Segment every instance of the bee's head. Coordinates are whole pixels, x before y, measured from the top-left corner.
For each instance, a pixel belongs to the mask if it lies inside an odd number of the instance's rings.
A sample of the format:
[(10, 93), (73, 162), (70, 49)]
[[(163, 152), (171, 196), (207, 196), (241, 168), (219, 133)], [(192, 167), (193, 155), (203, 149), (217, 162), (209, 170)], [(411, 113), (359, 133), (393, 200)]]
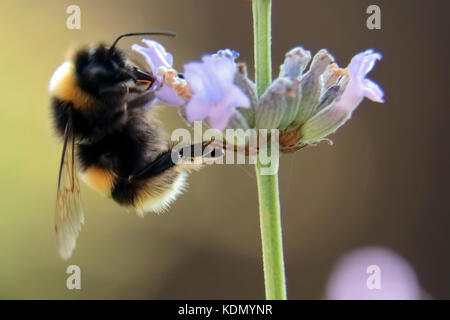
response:
[(95, 104), (98, 100), (122, 99), (127, 93), (131, 86), (135, 83), (139, 87), (143, 82), (147, 88), (150, 88), (155, 79), (152, 74), (138, 69), (129, 63), (124, 54), (116, 46), (119, 40), (125, 37), (143, 35), (159, 35), (174, 36), (174, 34), (169, 32), (147, 32), (145, 33), (134, 33), (124, 34), (118, 37), (111, 46), (102, 45), (98, 45), (85, 48), (77, 52), (71, 61), (64, 62), (55, 72), (50, 80), (49, 91), (56, 98), (63, 101), (69, 101), (77, 108), (83, 108), (89, 105)]
[(98, 45), (100, 46), (91, 47), (85, 50), (79, 51), (74, 60), (75, 73), (77, 82), (81, 89), (94, 96), (98, 96), (107, 91), (115, 92), (114, 88), (119, 89), (121, 85), (130, 80), (136, 80), (132, 67), (126, 64), (125, 58), (122, 52), (116, 49), (111, 51), (106, 45)]

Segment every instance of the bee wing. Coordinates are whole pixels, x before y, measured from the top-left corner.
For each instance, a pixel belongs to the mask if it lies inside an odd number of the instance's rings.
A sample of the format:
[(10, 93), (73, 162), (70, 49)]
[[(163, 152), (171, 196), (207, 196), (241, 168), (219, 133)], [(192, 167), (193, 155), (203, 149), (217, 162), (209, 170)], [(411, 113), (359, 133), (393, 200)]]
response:
[(57, 244), (60, 256), (65, 260), (70, 258), (75, 247), (77, 237), (84, 222), (84, 217), (80, 199), (80, 188), (76, 169), (75, 152), (75, 139), (72, 132), (72, 127), (70, 121), (66, 126), (64, 137), (64, 142), (59, 173), (58, 186), (55, 213), (55, 229), (57, 240)]

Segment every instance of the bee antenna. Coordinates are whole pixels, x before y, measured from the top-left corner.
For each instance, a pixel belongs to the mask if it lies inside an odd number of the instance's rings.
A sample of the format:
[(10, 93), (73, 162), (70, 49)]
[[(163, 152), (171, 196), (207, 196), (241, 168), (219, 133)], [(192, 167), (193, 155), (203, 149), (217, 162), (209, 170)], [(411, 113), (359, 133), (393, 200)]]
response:
[(174, 37), (176, 36), (176, 33), (169, 31), (157, 31), (155, 32), (147, 32), (131, 33), (123, 34), (117, 37), (116, 39), (111, 46), (109, 50), (111, 52), (112, 52), (119, 41), (121, 39), (125, 37), (137, 36), (150, 35), (154, 36), (156, 35)]

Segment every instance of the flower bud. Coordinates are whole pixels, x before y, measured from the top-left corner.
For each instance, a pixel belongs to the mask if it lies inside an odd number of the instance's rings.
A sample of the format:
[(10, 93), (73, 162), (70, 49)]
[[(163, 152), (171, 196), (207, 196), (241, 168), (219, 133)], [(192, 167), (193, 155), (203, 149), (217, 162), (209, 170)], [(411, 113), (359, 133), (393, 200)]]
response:
[(257, 104), (258, 106), (258, 101), (255, 84), (248, 78), (247, 73), (247, 67), (245, 63), (237, 63), (237, 71), (234, 80), (234, 84), (238, 86), (247, 96), (250, 100), (250, 108), (245, 109), (243, 108), (239, 108), (241, 113), (245, 118), (247, 122), (250, 127), (254, 127), (255, 123), (255, 111)]
[(332, 103), (333, 103), (336, 98), (341, 94), (341, 86), (339, 85), (334, 85), (327, 89), (324, 94), (323, 93), (315, 110), (317, 113), (328, 106)]
[(311, 59), (311, 55), (310, 51), (305, 50), (301, 47), (296, 47), (291, 50), (285, 55), (285, 59), (282, 65), (281, 64), (279, 77), (287, 77), (292, 79), (300, 77), (306, 67)]
[(337, 130), (341, 125), (345, 123), (350, 116), (345, 110), (333, 108), (333, 106), (331, 105), (319, 112), (309, 120), (303, 125), (300, 132), (302, 137), (301, 142), (306, 143), (312, 143), (320, 141)]
[(339, 80), (340, 78), (346, 74), (346, 70), (342, 69), (340, 69), (336, 63), (331, 63), (326, 69), (323, 74), (324, 88), (327, 89), (332, 86), (336, 84)]
[(245, 130), (249, 128), (249, 125), (246, 118), (245, 117), (242, 113), (242, 111), (246, 111), (248, 109), (240, 108), (236, 108), (232, 113), (229, 121), (227, 127), (227, 129), (243, 129)]
[(297, 80), (292, 80), (286, 77), (282, 77), (276, 79), (267, 89), (261, 97), (256, 113), (256, 128), (273, 129), (278, 129), (281, 123), (290, 123), (295, 115), (289, 109), (290, 104), (291, 106), (298, 95), (299, 84)]
[(302, 90), (301, 85), (299, 80), (295, 79), (286, 87), (286, 92), (284, 96), (284, 103), (282, 106), (283, 116), (281, 120), (279, 125), (279, 129), (284, 130), (290, 127), (294, 121), (300, 107), (302, 96)]
[(313, 115), (316, 108), (319, 103), (319, 99), (321, 95), (324, 85), (322, 75), (329, 65), (334, 59), (326, 50), (322, 49), (314, 56), (310, 69), (301, 80), (302, 86), (302, 98), (298, 112), (295, 120), (295, 124), (299, 124), (303, 123)]

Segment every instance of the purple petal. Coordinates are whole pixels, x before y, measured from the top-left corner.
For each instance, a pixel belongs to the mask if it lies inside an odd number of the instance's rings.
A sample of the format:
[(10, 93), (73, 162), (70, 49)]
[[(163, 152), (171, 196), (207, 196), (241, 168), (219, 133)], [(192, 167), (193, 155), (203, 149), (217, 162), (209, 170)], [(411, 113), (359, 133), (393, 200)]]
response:
[(184, 66), (185, 72), (185, 78), (191, 87), (195, 94), (202, 95), (204, 99), (209, 101), (212, 103), (218, 103), (224, 94), (224, 89), (233, 83), (236, 70), (236, 66), (234, 62), (227, 58), (214, 56), (204, 56), (201, 63), (199, 62), (193, 62), (189, 63)]
[[(165, 49), (161, 44), (153, 40), (143, 39), (142, 42), (147, 46), (143, 46), (136, 44), (132, 45), (132, 49), (137, 52), (141, 54), (145, 59), (150, 68), (155, 75), (159, 82), (163, 81), (162, 80), (162, 76), (157, 74), (156, 73), (160, 67), (171, 68), (173, 63), (173, 56), (168, 52)], [(176, 106), (180, 106), (184, 104), (184, 100), (176, 95), (173, 89), (165, 85), (163, 85), (157, 90), (156, 97), (163, 102)], [(157, 98), (151, 102), (153, 104), (157, 102)]]
[(360, 103), (364, 97), (366, 97), (376, 102), (383, 102), (383, 91), (377, 84), (372, 81), (365, 78), (366, 74), (372, 69), (376, 61), (377, 60), (381, 59), (381, 54), (375, 53), (371, 50), (366, 50), (368, 51), (355, 55), (348, 67), (350, 80), (345, 90), (340, 98), (335, 103), (335, 107), (344, 109), (351, 113)]
[(364, 93), (365, 97), (375, 102), (383, 103), (384, 102), (383, 97), (383, 92), (381, 88), (376, 83), (369, 79), (364, 79), (363, 82), (364, 88), (365, 86)]
[(184, 66), (185, 72), (184, 71), (185, 78), (194, 93), (186, 108), (186, 115), (188, 121), (198, 120), (207, 118), (210, 125), (215, 128), (221, 130), (225, 129), (233, 112), (234, 108), (239, 107), (250, 108), (250, 100), (234, 83), (234, 78), (237, 71), (237, 67), (233, 60), (227, 55), (222, 56), (217, 54), (204, 56), (201, 62), (193, 62), (189, 63)]
[(250, 99), (244, 93), (240, 88), (235, 85), (232, 85), (226, 92), (226, 93), (222, 99), (222, 103), (226, 105), (230, 105), (232, 108), (237, 107), (250, 108), (251, 104), (250, 103)]
[(371, 49), (355, 55), (352, 59), (349, 65), (349, 72), (352, 77), (361, 78), (365, 77), (373, 68), (375, 64), (376, 60), (381, 60), (382, 57), (380, 53), (374, 53)]
[(211, 79), (212, 77), (208, 75), (209, 70), (205, 70), (204, 64), (199, 62), (192, 62), (184, 65), (184, 76), (189, 85), (193, 91), (196, 96), (202, 96), (202, 99), (212, 102), (219, 100), (221, 95), (220, 86), (215, 83), (214, 79)]
[(175, 91), (170, 87), (164, 85), (157, 91), (156, 95), (158, 99), (167, 104), (175, 106), (182, 106), (185, 102), (183, 99), (176, 95)]
[(373, 68), (375, 64), (376, 60), (381, 60), (382, 56), (380, 53), (372, 53), (372, 51), (370, 51), (370, 54), (367, 54), (364, 59), (362, 65), (362, 70), (361, 70), (364, 75), (367, 75)]
[(217, 79), (222, 83), (220, 84), (225, 84), (232, 83), (237, 70), (236, 65), (233, 60), (223, 57), (209, 56), (205, 56), (201, 58), (205, 65), (205, 69), (210, 70), (214, 70), (215, 75), (217, 75), (216, 79)]
[(231, 87), (223, 98), (220, 103), (214, 104), (209, 108), (208, 119), (210, 125), (215, 128), (221, 130), (225, 129), (229, 121), (233, 111), (235, 107), (240, 106), (238, 107), (250, 108), (250, 100), (239, 88), (235, 87)]
[(159, 42), (152, 40), (146, 39), (141, 40), (146, 44), (148, 48), (152, 48), (155, 52), (156, 54), (155, 58), (157, 58), (158, 59), (160, 64), (170, 68), (173, 64), (173, 58), (172, 54), (166, 51), (165, 47), (160, 44)]
[(231, 117), (232, 112), (233, 108), (231, 108), (227, 110), (227, 112), (216, 113), (212, 112), (208, 115), (208, 122), (210, 126), (221, 131), (225, 129), (229, 122)]
[(206, 118), (208, 114), (209, 110), (212, 106), (209, 102), (204, 100), (201, 96), (195, 95), (194, 95), (188, 103), (185, 108), (187, 120), (190, 122), (192, 122), (196, 120), (202, 120)]
[(139, 53), (144, 57), (152, 72), (156, 74), (157, 70), (162, 66), (169, 68), (173, 65), (173, 56), (165, 50), (163, 46), (156, 41), (147, 39), (143, 39), (142, 42), (145, 42), (146, 47), (136, 44), (132, 45), (132, 50), (133, 50)]

